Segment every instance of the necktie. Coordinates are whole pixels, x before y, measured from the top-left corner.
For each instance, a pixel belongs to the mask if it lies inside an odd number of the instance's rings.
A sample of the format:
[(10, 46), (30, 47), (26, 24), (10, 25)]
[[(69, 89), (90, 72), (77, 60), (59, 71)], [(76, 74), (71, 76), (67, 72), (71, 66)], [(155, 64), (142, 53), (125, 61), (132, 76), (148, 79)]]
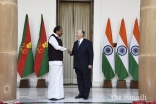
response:
[(80, 41), (78, 41), (78, 48), (80, 45)]

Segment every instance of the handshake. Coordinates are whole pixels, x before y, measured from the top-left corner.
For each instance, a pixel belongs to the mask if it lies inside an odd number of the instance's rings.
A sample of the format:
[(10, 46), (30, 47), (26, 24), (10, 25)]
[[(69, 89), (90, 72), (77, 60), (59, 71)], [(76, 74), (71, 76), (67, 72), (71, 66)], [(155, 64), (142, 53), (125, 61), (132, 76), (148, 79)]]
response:
[(69, 53), (67, 54), (71, 54), (72, 52), (71, 53), (70, 49), (65, 50)]

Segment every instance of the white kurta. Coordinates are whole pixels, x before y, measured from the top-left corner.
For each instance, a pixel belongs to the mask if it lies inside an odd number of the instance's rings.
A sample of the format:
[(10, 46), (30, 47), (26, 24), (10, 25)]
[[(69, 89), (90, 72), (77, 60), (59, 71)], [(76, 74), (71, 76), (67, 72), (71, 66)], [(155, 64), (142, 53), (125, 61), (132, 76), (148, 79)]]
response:
[[(64, 94), (63, 81), (63, 62), (61, 61), (49, 61), (49, 77), (48, 75), (49, 79), (48, 92), (48, 99), (54, 98), (59, 99), (60, 99), (64, 98)], [(67, 49), (61, 46), (60, 47), (56, 39), (52, 36), (51, 36), (49, 40), (49, 43), (57, 50), (63, 51), (67, 50)], [(57, 33), (56, 35), (55, 33), (54, 35), (58, 37)]]

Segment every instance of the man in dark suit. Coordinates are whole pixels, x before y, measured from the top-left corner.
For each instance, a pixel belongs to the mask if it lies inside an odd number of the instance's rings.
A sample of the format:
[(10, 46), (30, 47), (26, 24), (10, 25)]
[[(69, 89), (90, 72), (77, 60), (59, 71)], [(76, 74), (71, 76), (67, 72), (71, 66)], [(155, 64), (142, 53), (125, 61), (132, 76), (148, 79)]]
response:
[(74, 58), (74, 68), (77, 75), (77, 79), (78, 85), (79, 95), (75, 97), (76, 99), (79, 98), (84, 98), (84, 100), (87, 100), (89, 95), (91, 83), (90, 74), (90, 69), (92, 68), (93, 64), (93, 51), (92, 42), (91, 42), (88, 40), (84, 38), (85, 33), (82, 29), (78, 30), (76, 34), (77, 39), (78, 40), (74, 42), (74, 45), (72, 51), (70, 53), (71, 57), (73, 54)]

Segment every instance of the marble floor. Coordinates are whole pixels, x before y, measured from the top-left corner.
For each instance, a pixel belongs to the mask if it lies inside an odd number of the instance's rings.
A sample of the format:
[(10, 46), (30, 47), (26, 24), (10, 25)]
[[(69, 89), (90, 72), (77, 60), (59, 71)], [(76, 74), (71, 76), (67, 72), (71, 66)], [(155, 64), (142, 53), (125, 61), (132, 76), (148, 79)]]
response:
[(73, 98), (77, 95), (78, 95), (78, 89), (76, 85), (74, 86), (64, 86), (65, 99), (54, 101), (48, 100), (47, 97), (47, 88), (17, 88), (17, 100), (13, 102), (19, 102), (25, 104), (29, 103), (34, 104), (49, 104), (53, 103), (57, 104), (57, 103), (61, 104), (65, 103), (66, 104), (76, 104), (81, 103), (90, 104), (122, 104), (120, 103), (128, 104), (132, 103), (135, 99), (135, 101), (139, 99), (137, 97), (138, 93), (138, 89), (132, 89), (126, 88), (128, 89), (106, 88), (91, 88), (90, 92), (90, 96), (89, 96), (88, 100), (81, 99), (77, 99)]

